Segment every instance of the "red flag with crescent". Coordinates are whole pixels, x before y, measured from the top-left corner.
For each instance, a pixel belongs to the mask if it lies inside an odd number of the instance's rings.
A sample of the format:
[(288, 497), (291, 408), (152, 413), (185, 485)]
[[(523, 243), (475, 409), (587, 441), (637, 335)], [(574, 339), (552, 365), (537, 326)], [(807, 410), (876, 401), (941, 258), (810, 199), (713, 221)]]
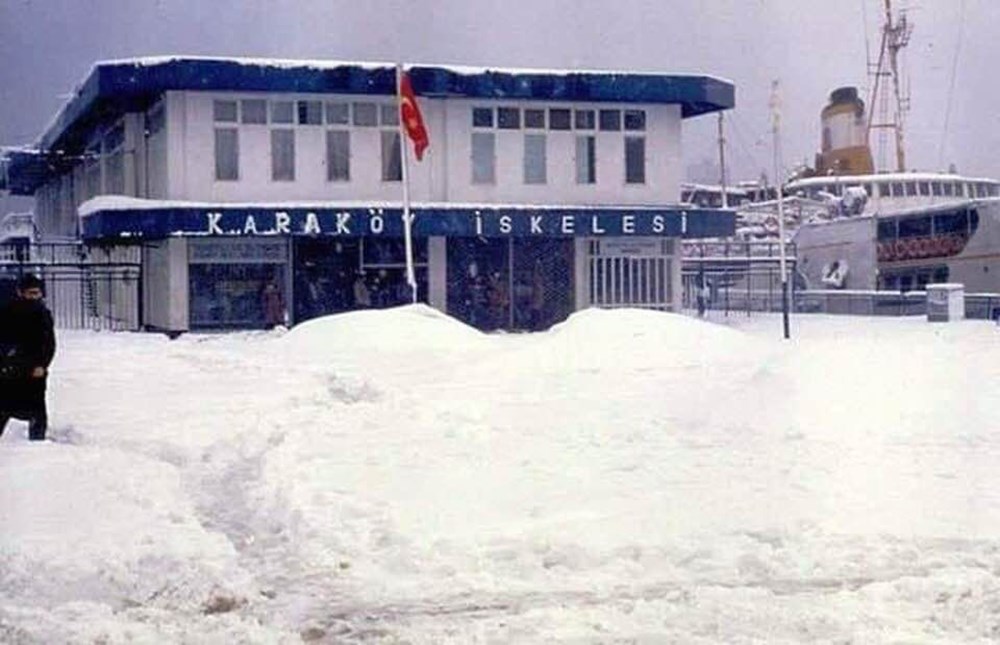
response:
[(401, 121), (408, 136), (413, 142), (415, 155), (418, 161), (422, 160), (423, 153), (429, 145), (429, 139), (420, 110), (407, 73), (401, 71), (399, 105)]

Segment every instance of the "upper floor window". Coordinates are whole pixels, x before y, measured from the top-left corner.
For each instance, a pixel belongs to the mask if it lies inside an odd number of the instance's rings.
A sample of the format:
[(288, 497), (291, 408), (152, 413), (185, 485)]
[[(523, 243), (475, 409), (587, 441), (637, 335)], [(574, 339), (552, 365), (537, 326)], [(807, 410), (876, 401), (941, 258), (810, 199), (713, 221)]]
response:
[(627, 184), (645, 184), (646, 178), (645, 138), (630, 136), (625, 138), (625, 180)]
[(398, 130), (382, 130), (381, 136), (382, 181), (402, 181), (402, 168), (400, 138)]
[(219, 181), (234, 181), (239, 179), (239, 145), (238, 130), (234, 128), (215, 128), (214, 133), (215, 179)]
[(323, 105), (321, 101), (315, 100), (301, 100), (297, 102), (298, 123), (302, 125), (321, 125), (323, 121)]
[(343, 102), (330, 101), (325, 104), (326, 122), (332, 125), (348, 125), (350, 122), (350, 104)]
[(235, 123), (238, 119), (238, 114), (237, 101), (233, 100), (213, 100), (213, 119), (217, 122), (224, 122)]
[(524, 109), (524, 126), (528, 129), (545, 129), (546, 125), (545, 118), (545, 109)]
[(350, 181), (350, 132), (346, 130), (327, 130), (327, 181)]
[(645, 131), (646, 127), (646, 113), (642, 110), (628, 109), (624, 111), (624, 129), (628, 131)]
[(368, 127), (373, 127), (378, 125), (378, 115), (377, 104), (368, 102), (356, 102), (352, 104), (353, 110), (353, 123), (355, 126)]
[(592, 184), (596, 183), (596, 137), (593, 135), (576, 136), (576, 182), (579, 184)]
[(380, 113), (380, 124), (383, 126), (392, 126), (394, 127), (399, 125), (399, 110), (395, 104), (384, 104), (379, 107)]
[(603, 109), (599, 111), (599, 128), (603, 131), (621, 131), (621, 111), (616, 109)]
[(567, 108), (549, 108), (549, 128), (552, 130), (571, 130), (571, 110)]
[(494, 112), (492, 108), (474, 107), (472, 113), (472, 123), (473, 127), (492, 128), (494, 124)]
[(271, 122), (275, 124), (294, 124), (294, 104), (290, 101), (275, 101), (271, 103)]
[(491, 132), (473, 132), (471, 142), (472, 180), (473, 184), (491, 184), (495, 182), (495, 134)]
[(545, 184), (547, 179), (546, 166), (546, 135), (542, 134), (525, 134), (524, 139), (524, 183), (529, 184)]
[(520, 120), (520, 109), (511, 107), (500, 107), (497, 111), (497, 116), (498, 128), (503, 129), (520, 129), (521, 125)]
[(596, 128), (595, 111), (591, 109), (579, 109), (574, 111), (574, 125), (576, 130), (592, 130)]
[(271, 138), (272, 181), (295, 181), (295, 131), (291, 129), (271, 129)]
[(267, 102), (263, 99), (247, 99), (240, 102), (241, 112), (241, 123), (246, 124), (267, 124)]

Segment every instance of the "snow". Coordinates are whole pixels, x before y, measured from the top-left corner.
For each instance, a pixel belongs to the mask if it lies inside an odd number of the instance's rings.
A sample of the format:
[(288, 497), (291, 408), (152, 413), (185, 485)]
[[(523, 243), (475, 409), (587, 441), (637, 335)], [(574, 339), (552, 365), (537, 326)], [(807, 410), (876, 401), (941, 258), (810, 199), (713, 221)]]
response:
[(782, 341), (780, 317), (719, 316), (709, 321), (661, 312), (585, 310), (543, 334), (484, 334), (420, 305), (320, 318), (286, 331), (186, 335), (172, 341), (158, 335), (61, 331), (49, 394), (53, 442), (29, 443), (24, 422), (12, 421), (0, 443), (0, 642), (486, 643), (723, 642), (990, 643), (1000, 637), (1000, 408), (994, 386), (1000, 376), (1000, 327), (981, 321), (933, 324), (919, 318), (793, 317), (792, 341)]

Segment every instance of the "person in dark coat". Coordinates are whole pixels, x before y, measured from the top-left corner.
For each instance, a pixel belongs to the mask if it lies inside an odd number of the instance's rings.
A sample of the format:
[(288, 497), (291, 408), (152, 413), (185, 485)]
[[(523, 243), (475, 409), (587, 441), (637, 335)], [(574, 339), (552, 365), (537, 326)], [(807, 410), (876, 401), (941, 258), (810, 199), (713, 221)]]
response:
[(29, 421), (29, 440), (45, 440), (48, 423), (45, 395), (47, 383), (48, 369), (56, 351), (53, 317), (43, 301), (43, 282), (31, 273), (19, 278), (16, 298), (0, 310), (0, 436), (11, 417)]

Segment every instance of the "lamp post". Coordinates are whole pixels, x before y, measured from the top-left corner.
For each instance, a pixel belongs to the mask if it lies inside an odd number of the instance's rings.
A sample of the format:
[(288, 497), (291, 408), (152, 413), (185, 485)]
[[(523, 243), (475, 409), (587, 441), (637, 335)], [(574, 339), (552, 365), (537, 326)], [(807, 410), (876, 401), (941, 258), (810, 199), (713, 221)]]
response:
[(785, 339), (790, 339), (789, 306), (789, 289), (787, 273), (783, 199), (783, 181), (780, 138), (780, 107), (779, 84), (778, 80), (773, 80), (770, 106), (772, 113), (772, 121), (774, 160), (774, 174), (777, 191), (779, 250), (780, 273), (782, 300), (783, 335)]

